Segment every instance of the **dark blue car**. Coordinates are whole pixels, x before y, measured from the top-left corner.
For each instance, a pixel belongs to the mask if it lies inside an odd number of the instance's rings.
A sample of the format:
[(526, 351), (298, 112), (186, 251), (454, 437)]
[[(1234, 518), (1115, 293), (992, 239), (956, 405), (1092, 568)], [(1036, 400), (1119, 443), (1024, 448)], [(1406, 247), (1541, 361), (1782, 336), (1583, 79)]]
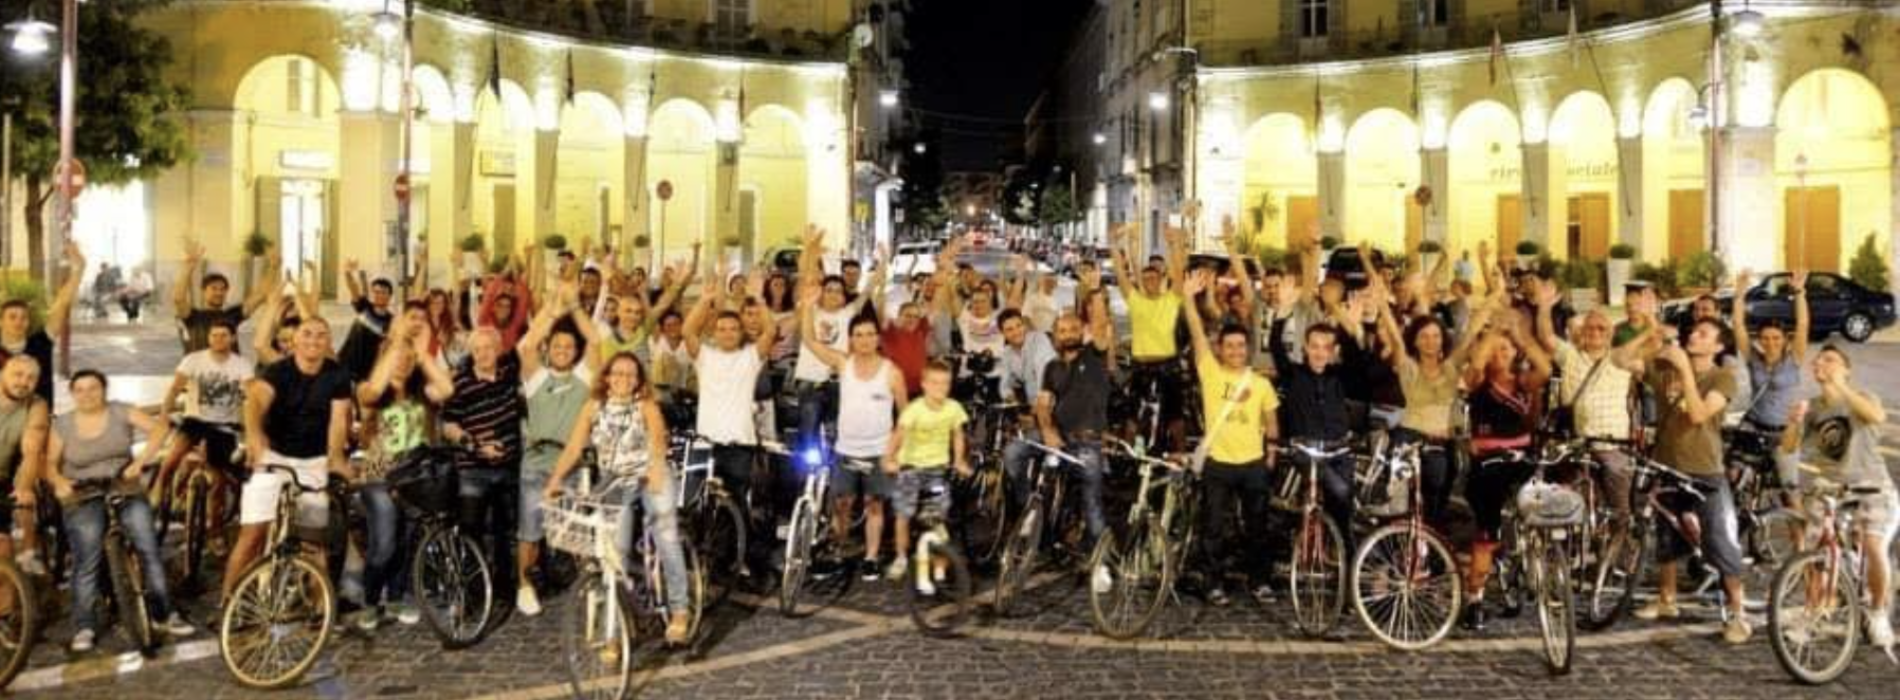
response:
[[(1820, 339), (1837, 332), (1854, 343), (1864, 342), (1878, 331), (1896, 323), (1895, 296), (1887, 292), (1871, 290), (1837, 274), (1816, 272), (1809, 275), (1807, 289), (1813, 339)], [(1792, 279), (1788, 272), (1766, 276), (1746, 292), (1747, 317), (1751, 327), (1773, 323), (1789, 328), (1793, 327), (1794, 312), (1790, 290)], [(1670, 304), (1664, 315), (1667, 322), (1679, 323), (1688, 319), (1691, 304), (1686, 301)], [(1716, 293), (1722, 313), (1726, 315), (1732, 302), (1732, 291)]]

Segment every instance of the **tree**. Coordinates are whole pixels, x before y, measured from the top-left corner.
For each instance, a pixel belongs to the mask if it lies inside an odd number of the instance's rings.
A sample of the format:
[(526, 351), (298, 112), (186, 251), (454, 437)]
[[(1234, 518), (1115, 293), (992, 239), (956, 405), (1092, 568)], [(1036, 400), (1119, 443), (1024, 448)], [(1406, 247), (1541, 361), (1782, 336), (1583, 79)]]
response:
[(1889, 268), (1886, 258), (1881, 254), (1874, 234), (1870, 232), (1863, 240), (1850, 262), (1849, 275), (1853, 281), (1871, 290), (1884, 291), (1890, 288)]
[(1003, 189), (1002, 204), (1002, 216), (1005, 222), (1019, 226), (1036, 226), (1040, 224), (1040, 184), (1027, 167), (1015, 169), (1009, 172)]
[(1041, 200), (1038, 209), (1038, 216), (1040, 223), (1046, 226), (1069, 224), (1079, 221), (1082, 217), (1074, 196), (1066, 182), (1054, 182), (1042, 190)]
[[(134, 23), (136, 13), (163, 4), (164, 0), (92, 0), (79, 9), (78, 66), (74, 137), (75, 156), (85, 165), (88, 185), (117, 185), (150, 177), (188, 158), (187, 132), (179, 117), (189, 107), (188, 86), (166, 73), (174, 55), (167, 39)], [(14, 175), (26, 183), (21, 203), (27, 227), (30, 267), (34, 279), (46, 279), (44, 264), (46, 214), (54, 194), (53, 172), (58, 156), (58, 55), (52, 52), (37, 58), (10, 56), (0, 62), (0, 108), (14, 115)]]

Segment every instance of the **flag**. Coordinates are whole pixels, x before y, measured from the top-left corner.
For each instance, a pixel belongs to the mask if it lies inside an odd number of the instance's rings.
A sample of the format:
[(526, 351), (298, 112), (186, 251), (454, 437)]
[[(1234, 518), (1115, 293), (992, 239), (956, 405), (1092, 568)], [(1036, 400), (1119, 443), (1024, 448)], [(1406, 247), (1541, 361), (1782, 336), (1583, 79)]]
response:
[(1500, 32), (1494, 24), (1489, 60), (1489, 80), (1491, 85), (1495, 86), (1498, 80), (1498, 70), (1500, 62), (1503, 58), (1503, 46)]
[(1567, 41), (1572, 69), (1576, 69), (1579, 65), (1581, 42), (1579, 33), (1577, 17), (1574, 2), (1569, 7), (1568, 16)]
[(572, 104), (575, 98), (576, 92), (576, 86), (573, 55), (571, 48), (566, 55), (566, 65), (565, 88), (564, 99), (566, 104)]
[(491, 63), (487, 81), (488, 87), (497, 99), (502, 98), (501, 89), (502, 78), (501, 74), (498, 38), (491, 36)]

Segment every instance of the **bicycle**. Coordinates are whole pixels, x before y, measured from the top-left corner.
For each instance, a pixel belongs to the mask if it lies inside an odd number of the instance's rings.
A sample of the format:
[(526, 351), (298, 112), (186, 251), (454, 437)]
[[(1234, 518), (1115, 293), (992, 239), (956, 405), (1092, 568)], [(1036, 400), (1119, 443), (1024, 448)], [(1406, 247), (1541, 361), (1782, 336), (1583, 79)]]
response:
[(1808, 686), (1833, 682), (1850, 667), (1863, 634), (1863, 609), (1871, 607), (1872, 592), (1866, 584), (1862, 529), (1857, 514), (1862, 504), (1876, 497), (1891, 497), (1880, 488), (1846, 486), (1817, 482), (1808, 487), (1818, 511), (1810, 521), (1815, 531), (1809, 534), (1812, 546), (1788, 561), (1775, 575), (1769, 605), (1770, 642), (1779, 665), (1797, 681)]
[(1763, 432), (1745, 423), (1723, 429), (1724, 460), (1736, 502), (1739, 539), (1756, 564), (1770, 570), (1777, 569), (1795, 555), (1798, 542), (1796, 531), (1802, 517), (1788, 507), (1787, 492), (1777, 473), (1775, 456), (1779, 436)]
[[(213, 469), (205, 453), (207, 445), (188, 453), (166, 483), (153, 485), (157, 493), (158, 535), (161, 549), (175, 519), (182, 522), (184, 540), (180, 548), (177, 578), (181, 592), (195, 592), (203, 589), (200, 578), (213, 533), (228, 544), (227, 532), (237, 522), (239, 500), (238, 485), (242, 483), (243, 475)], [(185, 418), (174, 417), (164, 453), (169, 452), (169, 441), (180, 439)], [(211, 428), (231, 435), (234, 443), (242, 445), (234, 429), (228, 426), (207, 423)], [(242, 446), (235, 449), (230, 464), (243, 464)]]
[[(1574, 591), (1570, 576), (1575, 564), (1570, 544), (1579, 539), (1587, 508), (1584, 496), (1578, 491), (1546, 479), (1546, 461), (1536, 461), (1532, 475), (1507, 505), (1505, 514), (1513, 539), (1511, 551), (1522, 580), (1534, 599), (1547, 669), (1553, 676), (1570, 672), (1574, 655), (1576, 631)], [(1524, 461), (1522, 454), (1511, 460)]]
[(734, 496), (714, 470), (713, 445), (690, 431), (678, 431), (672, 435), (669, 461), (680, 465), (681, 485), (677, 503), (682, 517), (682, 526), (699, 548), (700, 559), (706, 570), (708, 608), (723, 605), (740, 583), (752, 577), (747, 557), (748, 547), (747, 508)]
[[(930, 475), (923, 486), (916, 521), (921, 530), (913, 546), (910, 558), (911, 571), (906, 573), (910, 615), (915, 625), (929, 636), (943, 637), (952, 636), (968, 617), (972, 584), (968, 561), (957, 544), (951, 537), (944, 510), (949, 497), (950, 484), (943, 477)], [(941, 594), (947, 590), (949, 601), (943, 603)]]
[(121, 508), (139, 496), (113, 489), (116, 479), (82, 481), (74, 485), (75, 497), (68, 507), (75, 508), (99, 500), (104, 508), (105, 526), (101, 539), (110, 586), (112, 608), (116, 612), (117, 626), (140, 654), (149, 658), (155, 656), (159, 641), (157, 631), (149, 613), (143, 563), (133, 546), (120, 516)]
[(1350, 449), (1345, 443), (1295, 438), (1289, 441), (1290, 449), (1305, 462), (1286, 487), (1301, 495), (1298, 504), (1300, 523), (1293, 535), (1288, 589), (1294, 607), (1296, 627), (1304, 634), (1311, 637), (1322, 637), (1334, 628), (1343, 611), (1347, 580), (1344, 538), (1339, 528), (1345, 525), (1332, 522), (1322, 508), (1319, 470), (1330, 461), (1349, 455)]
[(281, 689), (294, 683), (316, 663), (334, 629), (337, 603), (331, 582), (323, 568), (302, 553), (303, 544), (296, 533), (299, 496), (328, 493), (323, 486), (306, 486), (293, 468), (266, 464), (266, 473), (284, 474), (275, 516), (268, 525), (263, 556), (241, 575), (224, 605), (219, 626), (220, 655), (227, 669), (242, 685), (255, 689)]
[(966, 430), (973, 476), (958, 479), (953, 492), (960, 518), (955, 527), (974, 564), (985, 565), (993, 563), (1001, 554), (1009, 526), (1008, 507), (1002, 461), (1003, 450), (1017, 435), (1015, 424), (1024, 406), (1002, 397), (992, 373), (997, 358), (986, 353), (951, 354), (950, 361), (963, 369), (956, 379), (953, 394), (965, 407), (970, 417)]
[(1140, 480), (1126, 522), (1126, 541), (1117, 536), (1113, 527), (1103, 533), (1095, 545), (1088, 562), (1088, 571), (1107, 570), (1111, 584), (1105, 588), (1092, 584), (1089, 589), (1092, 623), (1097, 632), (1112, 639), (1125, 640), (1142, 634), (1151, 624), (1165, 602), (1172, 594), (1186, 555), (1193, 543), (1197, 507), (1190, 479), (1191, 467), (1178, 461), (1148, 456), (1145, 450), (1112, 437), (1107, 439), (1121, 457), (1136, 462)]
[(1391, 447), (1374, 453), (1375, 469), (1404, 484), (1403, 513), (1364, 538), (1353, 558), (1351, 593), (1355, 611), (1369, 632), (1389, 647), (1414, 652), (1436, 644), (1448, 635), (1463, 605), (1463, 587), (1457, 564), (1447, 539), (1424, 521), (1421, 457), (1422, 450), (1445, 448), (1416, 442), (1400, 447)]
[[(822, 548), (831, 536), (831, 510), (829, 503), (830, 470), (827, 465), (829, 460), (821, 458), (815, 464), (807, 462), (802, 492), (794, 504), (791, 518), (787, 526), (786, 543), (779, 593), (779, 608), (782, 615), (795, 618), (804, 617), (816, 612), (819, 606), (800, 607), (800, 603), (812, 590), (807, 585), (815, 559), (814, 552)], [(851, 576), (842, 574), (823, 592), (833, 600), (849, 588)], [(876, 461), (845, 458), (855, 469), (878, 469)]]
[(1047, 522), (1053, 516), (1057, 522), (1054, 544), (1060, 553), (1074, 554), (1076, 517), (1064, 510), (1066, 480), (1059, 471), (1064, 463), (1080, 470), (1087, 467), (1078, 456), (1027, 438), (1019, 438), (1018, 442), (1043, 453), (1044, 459), (1030, 461), (1027, 479), (1031, 486), (1022, 511), (1007, 531), (998, 564), (998, 575), (994, 593), (993, 608), (998, 615), (1009, 616), (1012, 599), (1020, 596), (1027, 587), (1029, 577), (1036, 569)]
[[(665, 585), (653, 532), (643, 527), (632, 554), (641, 561), (630, 569), (616, 546), (622, 517), (639, 515), (635, 507), (620, 504), (622, 490), (645, 488), (635, 479), (616, 479), (595, 491), (588, 468), (575, 495), (563, 495), (544, 505), (543, 514), (548, 546), (582, 559), (582, 570), (573, 601), (562, 615), (562, 654), (571, 687), (576, 697), (621, 699), (631, 696), (635, 657), (642, 637), (650, 637), (652, 629), (663, 629), (672, 613), (666, 604)], [(705, 573), (689, 541), (682, 537), (690, 589), (689, 639), (697, 636), (705, 603)]]
[[(1704, 488), (1693, 477), (1637, 454), (1629, 454), (1632, 471), (1631, 488), (1633, 511), (1630, 521), (1621, 532), (1610, 537), (1608, 544), (1601, 553), (1586, 590), (1588, 594), (1580, 627), (1594, 631), (1608, 629), (1628, 613), (1634, 604), (1637, 588), (1644, 582), (1658, 521), (1672, 529), (1690, 546), (1692, 559), (1701, 560), (1701, 523), (1693, 507), (1671, 508), (1666, 501), (1688, 501), (1692, 506), (1707, 498)], [(1717, 575), (1710, 575), (1695, 591), (1698, 596), (1712, 587), (1719, 603), (1726, 599)], [(1727, 604), (1718, 605), (1725, 622), (1729, 613)]]
[(491, 631), (495, 618), (494, 574), (477, 540), (462, 531), (459, 515), (459, 482), (450, 448), (421, 448), (409, 453), (386, 477), (391, 492), (420, 531), (410, 566), (411, 595), (428, 625), (445, 650), (463, 649), (477, 644)]
[[(39, 633), (40, 613), (36, 592), (28, 576), (15, 565), (11, 557), (0, 558), (0, 689), (5, 689), (24, 669), (31, 655), (31, 648)], [(0, 503), (16, 511), (25, 511), (31, 507), (13, 503), (10, 495), (0, 496)]]

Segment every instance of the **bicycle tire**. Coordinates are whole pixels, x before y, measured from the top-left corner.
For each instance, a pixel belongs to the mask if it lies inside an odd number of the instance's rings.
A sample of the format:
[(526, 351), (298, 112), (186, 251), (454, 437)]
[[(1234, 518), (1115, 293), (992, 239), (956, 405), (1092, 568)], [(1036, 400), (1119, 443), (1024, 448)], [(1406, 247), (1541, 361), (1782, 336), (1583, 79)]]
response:
[(970, 479), (957, 479), (960, 483), (953, 492), (957, 512), (964, 516), (953, 526), (957, 531), (959, 541), (964, 543), (968, 563), (977, 566), (991, 566), (1001, 554), (1009, 526), (1001, 470), (986, 468), (978, 471)]
[(1317, 512), (1304, 517), (1302, 526), (1295, 530), (1288, 589), (1293, 603), (1296, 625), (1303, 635), (1319, 638), (1333, 630), (1343, 611), (1346, 583), (1344, 546), (1342, 537), (1330, 519)]
[(181, 591), (196, 592), (199, 588), (199, 575), (202, 569), (210, 525), (207, 521), (209, 486), (196, 477), (188, 481), (186, 491), (184, 541), (182, 548), (181, 571), (178, 578)]
[[(1431, 647), (1448, 636), (1463, 605), (1463, 585), (1457, 564), (1448, 545), (1433, 531), (1405, 523), (1382, 527), (1365, 538), (1354, 557), (1351, 590), (1354, 610), (1368, 631), (1387, 646), (1404, 651), (1416, 651)], [(1441, 591), (1446, 600), (1435, 610), (1411, 606), (1420, 591)], [(1389, 604), (1368, 594), (1378, 592), (1383, 581), (1389, 589), (1395, 578), (1398, 582), (1397, 598)]]
[[(687, 569), (689, 592), (688, 598), (690, 607), (688, 635), (689, 645), (696, 645), (705, 627), (704, 623), (709, 610), (708, 599), (708, 575), (703, 558), (692, 544), (682, 541), (682, 548)], [(665, 600), (663, 595), (659, 600)]]
[(997, 615), (1007, 617), (1013, 612), (1011, 604), (1023, 593), (1036, 566), (1043, 525), (1042, 499), (1040, 495), (1034, 495), (1015, 525), (1008, 530), (1002, 552), (997, 560), (998, 572), (994, 592), (993, 609)]
[[(281, 689), (296, 683), (317, 661), (334, 628), (336, 600), (329, 578), (319, 566), (302, 557), (273, 555), (259, 561), (240, 577), (221, 615), (219, 639), (220, 655), (227, 669), (240, 684), (248, 688), (263, 690)], [(302, 651), (269, 657), (288, 659), (289, 663), (268, 669), (254, 668), (247, 661), (255, 660), (257, 647), (271, 646), (290, 637), (279, 632), (293, 632), (303, 626), (315, 626), (315, 633)], [(263, 643), (240, 645), (246, 634), (261, 632)], [(265, 619), (253, 619), (247, 615), (262, 615)], [(256, 625), (264, 625), (263, 630), (252, 630)]]
[[(1851, 666), (1862, 635), (1861, 586), (1847, 567), (1836, 562), (1831, 567), (1828, 552), (1816, 550), (1796, 557), (1781, 568), (1775, 576), (1768, 609), (1769, 636), (1778, 664), (1796, 681), (1806, 685), (1819, 685), (1833, 682)], [(1805, 652), (1818, 631), (1839, 631), (1839, 651), (1818, 656)], [(1833, 589), (1825, 592), (1826, 600), (1812, 601), (1815, 585)], [(1845, 619), (1830, 623), (1816, 614), (1834, 617), (1844, 614)], [(1809, 582), (1815, 576), (1823, 577), (1819, 585)], [(1808, 660), (1819, 660), (1824, 664), (1811, 664)]]
[(25, 667), (31, 655), (31, 648), (38, 634), (39, 614), (35, 593), (29, 578), (10, 561), (0, 561), (0, 689), (5, 689)]
[(1749, 553), (1753, 555), (1757, 566), (1772, 571), (1777, 571), (1786, 563), (1800, 554), (1796, 534), (1803, 521), (1799, 515), (1787, 509), (1776, 508), (1754, 517), (1755, 523), (1749, 529), (1745, 540)]
[(816, 535), (816, 520), (813, 501), (801, 497), (795, 505), (790, 524), (780, 581), (779, 608), (781, 615), (794, 618), (806, 616), (815, 610), (800, 610), (799, 603), (810, 570), (812, 546)]
[(1607, 630), (1627, 615), (1634, 605), (1636, 591), (1642, 584), (1647, 571), (1649, 555), (1648, 527), (1632, 523), (1621, 536), (1612, 535), (1605, 550), (1600, 553), (1585, 590), (1587, 599), (1577, 625), (1584, 630), (1594, 632)]
[(144, 595), (140, 566), (135, 554), (128, 551), (123, 533), (109, 535), (105, 540), (105, 554), (114, 601), (118, 614), (118, 627), (135, 649), (148, 658), (155, 655), (158, 644)]
[[(1111, 530), (1104, 532), (1097, 542), (1089, 560), (1089, 593), (1092, 621), (1096, 631), (1106, 637), (1119, 640), (1131, 639), (1144, 633), (1156, 618), (1172, 589), (1178, 564), (1165, 527), (1156, 516), (1147, 515), (1138, 526), (1130, 528), (1126, 545)], [(1092, 579), (1098, 567), (1108, 567), (1111, 585), (1107, 591), (1098, 590)], [(1143, 592), (1151, 594), (1149, 598), (1136, 597)]]
[(434, 526), (429, 528), (413, 554), (410, 572), (411, 594), (425, 621), (444, 649), (464, 649), (479, 643), (488, 633), (495, 610), (494, 579), (490, 565), (478, 544), (452, 527)]
[(1571, 670), (1574, 657), (1576, 636), (1574, 595), (1569, 578), (1570, 560), (1561, 547), (1544, 540), (1547, 534), (1541, 534), (1532, 554), (1535, 559), (1527, 567), (1535, 584), (1539, 626), (1544, 646), (1546, 669), (1553, 675), (1567, 675)]
[(712, 607), (723, 605), (745, 577), (746, 568), (747, 532), (746, 521), (739, 507), (731, 496), (722, 491), (713, 493), (710, 508), (704, 508), (696, 518), (699, 522), (691, 539), (705, 549), (702, 557), (706, 570), (706, 584), (708, 588), (708, 604)]
[(586, 700), (624, 700), (631, 696), (635, 654), (635, 641), (638, 631), (631, 610), (613, 587), (608, 586), (603, 575), (597, 572), (589, 572), (575, 585), (573, 598), (564, 608), (562, 615), (562, 659), (573, 697)]
[[(969, 617), (972, 584), (968, 561), (956, 545), (948, 541), (939, 541), (927, 547), (919, 547), (920, 557), (911, 563), (911, 569), (905, 572), (911, 618), (916, 626), (927, 635), (940, 638), (954, 636)], [(943, 581), (935, 581), (936, 587), (935, 595), (926, 595), (917, 585), (917, 567), (932, 567), (941, 558), (944, 568)]]

